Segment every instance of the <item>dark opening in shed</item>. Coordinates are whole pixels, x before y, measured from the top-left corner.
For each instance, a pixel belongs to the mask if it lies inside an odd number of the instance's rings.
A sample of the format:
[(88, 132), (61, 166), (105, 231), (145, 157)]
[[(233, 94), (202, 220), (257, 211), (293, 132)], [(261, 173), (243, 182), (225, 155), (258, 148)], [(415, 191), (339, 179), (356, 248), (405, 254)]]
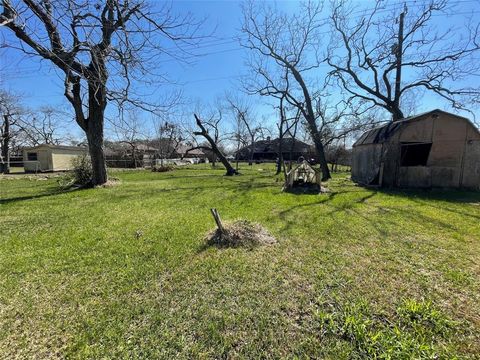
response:
[(401, 166), (426, 166), (432, 145), (431, 143), (417, 143), (413, 144), (403, 143), (401, 146)]

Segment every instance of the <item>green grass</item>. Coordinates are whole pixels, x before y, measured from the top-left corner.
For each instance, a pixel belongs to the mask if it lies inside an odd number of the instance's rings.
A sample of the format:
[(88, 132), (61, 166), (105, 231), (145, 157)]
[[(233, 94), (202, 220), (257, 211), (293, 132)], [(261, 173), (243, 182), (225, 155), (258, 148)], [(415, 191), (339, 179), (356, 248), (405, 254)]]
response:
[[(351, 359), (360, 358), (474, 358), (480, 351), (480, 194), (456, 191), (380, 191), (355, 186), (348, 178), (348, 173), (337, 174), (329, 184), (330, 193), (319, 195), (296, 195), (281, 192), (281, 182), (274, 177), (272, 163), (243, 168), (241, 177), (223, 177), (223, 171), (197, 167), (164, 173), (141, 171), (115, 172), (121, 183), (115, 187), (66, 192), (59, 191), (55, 179), (37, 180), (33, 177), (13, 180), (0, 180), (0, 358), (19, 358), (311, 358)], [(216, 206), (224, 220), (245, 219), (262, 223), (280, 242), (274, 246), (252, 249), (222, 249), (204, 247), (204, 235), (215, 226), (209, 210)]]

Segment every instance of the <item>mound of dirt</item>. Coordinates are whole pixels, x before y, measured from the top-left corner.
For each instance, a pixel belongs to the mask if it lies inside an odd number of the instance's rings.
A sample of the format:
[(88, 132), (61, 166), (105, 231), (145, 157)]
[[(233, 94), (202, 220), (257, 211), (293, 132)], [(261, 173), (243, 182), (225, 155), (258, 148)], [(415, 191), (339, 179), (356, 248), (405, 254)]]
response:
[(206, 239), (207, 245), (220, 247), (222, 248), (233, 247), (231, 248), (241, 247), (252, 248), (257, 246), (274, 244), (278, 241), (264, 228), (261, 225), (244, 220), (239, 220), (232, 223), (228, 223), (224, 225), (224, 232), (221, 232), (218, 228), (208, 234)]

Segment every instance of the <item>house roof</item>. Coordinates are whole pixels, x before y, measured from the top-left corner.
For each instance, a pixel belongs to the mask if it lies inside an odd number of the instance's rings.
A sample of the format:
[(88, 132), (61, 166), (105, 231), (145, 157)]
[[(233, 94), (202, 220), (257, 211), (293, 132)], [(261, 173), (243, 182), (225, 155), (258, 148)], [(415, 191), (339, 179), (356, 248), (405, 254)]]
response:
[[(278, 138), (271, 140), (261, 140), (254, 143), (253, 146), (254, 153), (278, 153), (278, 149), (280, 141)], [(301, 141), (297, 140), (293, 138), (282, 138), (282, 147), (284, 152), (290, 151), (293, 144), (293, 152), (307, 153), (311, 147), (307, 144)], [(252, 145), (248, 145), (240, 149), (238, 153), (250, 152)]]
[(180, 145), (176, 148), (176, 152), (179, 154), (183, 156), (184, 155), (188, 152), (189, 155), (197, 155), (202, 156), (206, 154), (200, 149), (195, 149), (188, 151), (191, 147), (184, 145)]
[(438, 109), (435, 109), (430, 111), (419, 114), (405, 118), (401, 120), (392, 122), (391, 121), (382, 126), (371, 129), (362, 134), (358, 140), (353, 144), (353, 147), (361, 145), (372, 144), (380, 144), (386, 141), (397, 132), (400, 128), (413, 121), (423, 120), (429, 116), (434, 114), (441, 113), (456, 117), (465, 120), (470, 123), (468, 119), (464, 117)]
[(63, 150), (88, 151), (88, 148), (83, 146), (77, 146), (59, 145), (45, 144), (41, 144), (33, 147), (27, 147), (23, 149), (26, 150), (35, 150), (45, 148)]
[(136, 149), (139, 151), (145, 151), (154, 152), (159, 150), (157, 148), (140, 143), (141, 144), (136, 145)]

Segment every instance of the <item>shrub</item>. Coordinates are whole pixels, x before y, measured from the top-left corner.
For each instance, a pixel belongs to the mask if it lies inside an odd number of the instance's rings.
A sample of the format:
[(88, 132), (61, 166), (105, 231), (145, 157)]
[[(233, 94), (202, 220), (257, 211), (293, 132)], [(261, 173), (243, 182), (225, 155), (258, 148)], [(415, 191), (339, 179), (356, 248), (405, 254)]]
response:
[(89, 155), (84, 155), (77, 157), (72, 161), (73, 169), (73, 177), (75, 185), (84, 186), (88, 186), (92, 184), (93, 173), (91, 161)]

